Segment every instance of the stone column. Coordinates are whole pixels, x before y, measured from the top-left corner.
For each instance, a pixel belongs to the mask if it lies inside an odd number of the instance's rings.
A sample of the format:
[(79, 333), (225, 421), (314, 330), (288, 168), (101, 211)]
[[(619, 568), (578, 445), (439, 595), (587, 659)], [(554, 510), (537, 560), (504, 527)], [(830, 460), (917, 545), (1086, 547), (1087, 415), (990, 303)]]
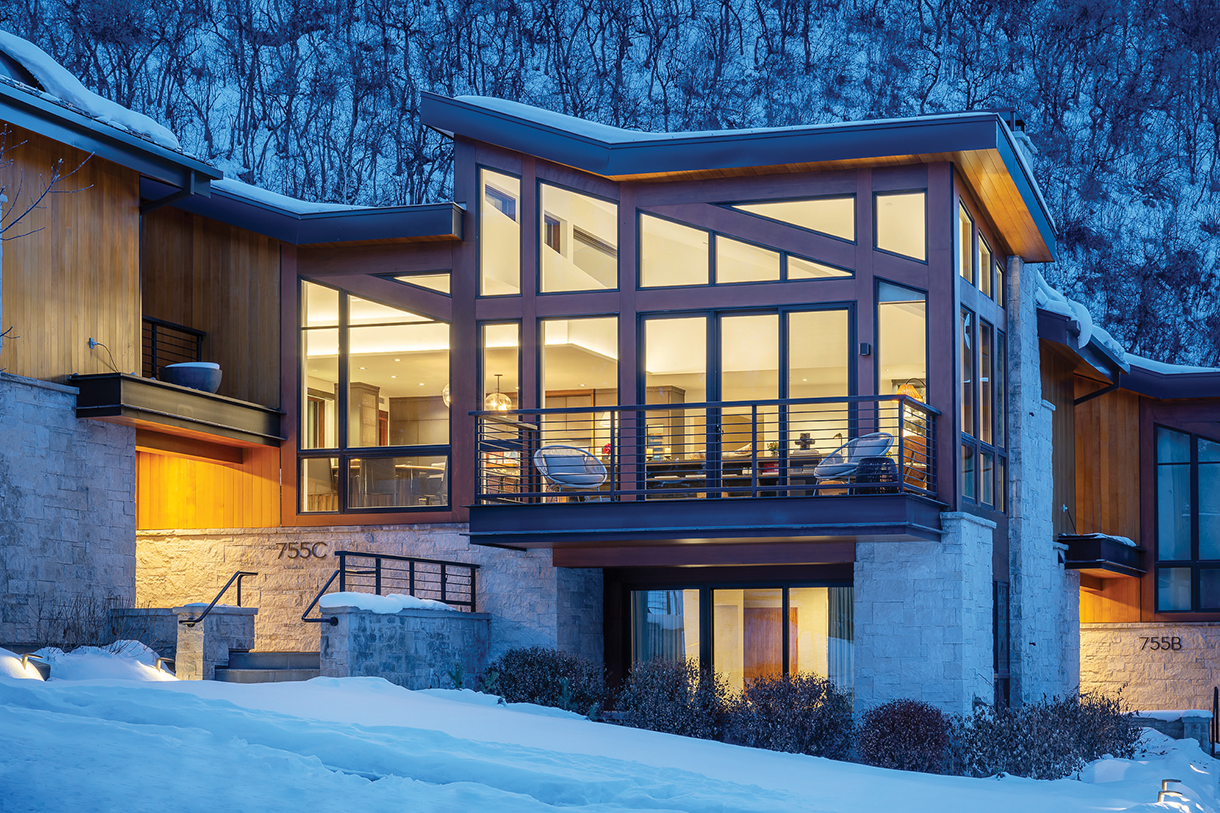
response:
[(990, 703), (993, 697), (992, 622), (992, 540), (996, 524), (971, 514), (946, 512), (941, 515), (943, 538), (939, 541), (857, 543), (854, 570), (855, 660), (855, 708), (858, 713), (885, 702), (902, 698), (922, 700), (953, 714), (969, 714), (976, 698)]
[[(214, 680), (216, 667), (228, 666), (230, 651), (248, 651), (254, 647), (254, 619), (259, 609), (247, 607), (215, 606), (202, 621), (193, 624), (179, 623), (175, 664), (175, 673), (178, 678), (186, 680)], [(180, 621), (200, 615), (207, 608), (205, 603), (172, 608)]]
[(1007, 304), (1009, 335), (1009, 469), (1010, 485), (1009, 558), (1010, 570), (1011, 702), (1018, 704), (1074, 691), (1079, 682), (1079, 575), (1062, 568), (1062, 551), (1053, 537), (1054, 514), (1052, 424), (1054, 405), (1042, 399), (1036, 297), (1037, 271), (1026, 267), (1019, 257), (1008, 257)]

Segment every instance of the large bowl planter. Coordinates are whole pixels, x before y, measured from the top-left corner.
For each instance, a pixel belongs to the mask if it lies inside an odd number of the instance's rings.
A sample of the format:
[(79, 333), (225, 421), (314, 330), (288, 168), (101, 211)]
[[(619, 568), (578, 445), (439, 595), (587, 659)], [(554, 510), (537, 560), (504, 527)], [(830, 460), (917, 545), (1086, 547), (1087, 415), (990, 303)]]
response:
[(214, 393), (218, 390), (222, 377), (222, 372), (218, 364), (209, 362), (186, 362), (167, 365), (162, 369), (163, 380), (169, 383)]

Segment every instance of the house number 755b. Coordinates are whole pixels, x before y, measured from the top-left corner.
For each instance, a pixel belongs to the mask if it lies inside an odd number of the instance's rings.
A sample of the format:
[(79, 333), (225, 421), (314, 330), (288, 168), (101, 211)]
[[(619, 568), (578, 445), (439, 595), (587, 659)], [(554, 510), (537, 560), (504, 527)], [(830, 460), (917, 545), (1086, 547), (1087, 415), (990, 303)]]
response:
[(328, 555), (326, 549), (327, 543), (323, 541), (312, 543), (298, 542), (278, 543), (279, 551), (279, 560), (286, 557), (291, 559), (302, 558), (324, 558)]
[(1149, 649), (1154, 650), (1178, 651), (1182, 649), (1182, 643), (1180, 637), (1174, 636), (1163, 636), (1161, 637), (1140, 637), (1143, 642), (1141, 650)]

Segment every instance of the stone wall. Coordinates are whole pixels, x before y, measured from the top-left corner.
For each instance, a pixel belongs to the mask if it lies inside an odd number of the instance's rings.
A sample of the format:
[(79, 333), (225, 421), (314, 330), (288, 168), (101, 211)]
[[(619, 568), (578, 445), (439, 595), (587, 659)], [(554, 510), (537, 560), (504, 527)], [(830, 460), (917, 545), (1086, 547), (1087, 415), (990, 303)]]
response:
[(939, 541), (857, 543), (854, 573), (855, 655), (855, 702), (857, 713), (893, 699), (910, 698), (928, 702), (950, 713), (969, 714), (975, 698), (990, 702), (993, 696), (992, 571), (991, 567), (993, 522), (966, 513), (942, 513), (943, 538)]
[[(237, 569), (260, 574), (243, 581), (243, 605), (258, 607), (256, 649), (264, 651), (319, 651), (320, 625), (301, 622), (300, 615), (339, 564), (334, 552), (341, 550), (382, 553), (478, 564), (476, 609), (490, 614), (490, 658), (512, 647), (535, 645), (561, 648), (601, 662), (602, 656), (602, 571), (553, 568), (549, 551), (518, 551), (469, 545), (463, 525), (423, 525), (209, 530), (141, 531), (138, 535), (136, 579), (140, 606), (173, 606), (195, 601), (209, 601)], [(308, 558), (290, 556), (304, 546), (312, 552)], [(231, 592), (222, 601), (234, 602)]]
[(96, 613), (103, 622), (108, 606), (131, 606), (135, 598), (135, 429), (97, 421), (75, 418), (76, 388), (0, 373), (0, 642), (15, 643), (42, 641), (48, 636), (38, 628), (50, 617), (67, 612)]
[(376, 676), (409, 689), (453, 688), (453, 668), (460, 663), (463, 687), (474, 687), (488, 664), (490, 618), (489, 614), (410, 609), (393, 614), (377, 613), (339, 606), (326, 611), (338, 620), (337, 625), (322, 624), (320, 653), (321, 675), (328, 677)]
[[(1154, 711), (1161, 710), (1211, 709), (1214, 687), (1220, 686), (1220, 623), (1100, 623), (1080, 625), (1080, 689), (1111, 695), (1121, 693), (1124, 704), (1131, 709)], [(1170, 649), (1162, 647), (1162, 637), (1169, 639)]]
[(1011, 675), (1010, 697), (1014, 705), (1074, 691), (1079, 681), (1079, 575), (1063, 568), (1053, 529), (1052, 426), (1053, 405), (1042, 399), (1037, 327), (1035, 270), (1026, 268), (1018, 257), (1008, 258), (1009, 379), (1009, 457), (1010, 503), (1009, 536)]
[[(216, 667), (228, 667), (231, 651), (250, 651), (254, 645), (254, 622), (258, 611), (254, 608), (216, 605), (200, 622), (178, 624), (175, 662), (175, 675), (182, 680), (214, 680)], [(207, 608), (207, 604), (199, 603), (172, 609), (182, 623), (199, 617)]]

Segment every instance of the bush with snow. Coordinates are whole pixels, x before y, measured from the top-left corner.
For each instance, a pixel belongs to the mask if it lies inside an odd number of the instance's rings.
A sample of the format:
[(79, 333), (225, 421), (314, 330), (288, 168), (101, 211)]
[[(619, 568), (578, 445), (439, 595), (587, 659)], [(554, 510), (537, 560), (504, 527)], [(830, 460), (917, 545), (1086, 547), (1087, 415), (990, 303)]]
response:
[(484, 690), (501, 696), (509, 703), (529, 703), (558, 708), (593, 716), (605, 705), (607, 691), (604, 669), (584, 657), (540, 647), (510, 649), (489, 665), (484, 675)]
[(851, 747), (853, 728), (852, 701), (828, 679), (812, 674), (799, 674), (795, 676), (781, 676), (758, 679), (750, 683), (729, 708), (726, 737), (730, 741), (749, 746), (792, 753), (801, 753), (836, 759), (845, 759)]
[(712, 671), (701, 671), (696, 660), (674, 661), (657, 659), (634, 665), (616, 705), (628, 726), (705, 739), (720, 739), (724, 731), (724, 724), (729, 704), (727, 684), (723, 677)]

